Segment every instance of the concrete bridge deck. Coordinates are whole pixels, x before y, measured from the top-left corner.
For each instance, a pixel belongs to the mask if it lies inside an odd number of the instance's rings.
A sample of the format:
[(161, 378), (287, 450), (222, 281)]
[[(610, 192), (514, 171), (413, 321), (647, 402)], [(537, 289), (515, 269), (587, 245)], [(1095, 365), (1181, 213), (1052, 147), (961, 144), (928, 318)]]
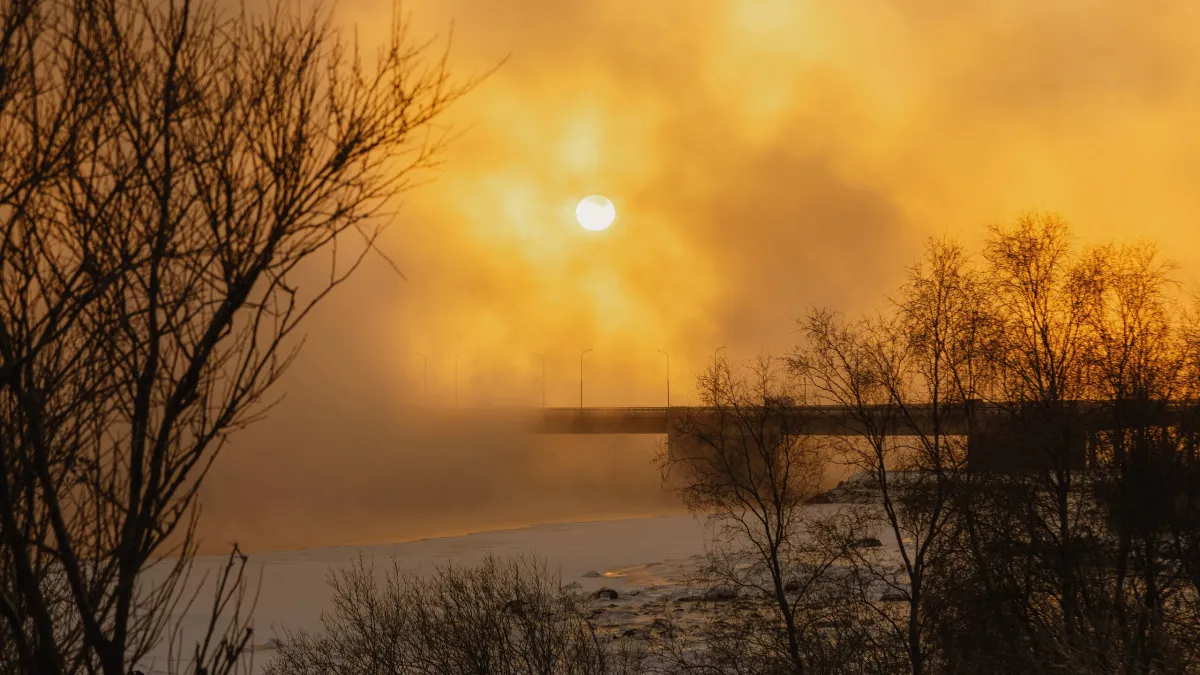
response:
[[(1024, 420), (1015, 423), (1018, 410), (1002, 404), (984, 404), (936, 410), (929, 406), (912, 406), (902, 416), (895, 407), (876, 407), (879, 422), (888, 421), (888, 434), (895, 436), (909, 436), (939, 429), (942, 435), (967, 437), (968, 464), (980, 468), (1043, 467), (1046, 448), (1065, 447), (1070, 465), (1083, 467), (1090, 455), (1089, 447), (1096, 432), (1114, 428), (1117, 419), (1111, 407), (1092, 401), (1064, 402), (1061, 408), (1040, 415), (1036, 406), (1024, 407)], [(459, 427), (506, 429), (522, 433), (570, 435), (581, 434), (644, 434), (665, 435), (672, 451), (695, 445), (699, 437), (760, 423), (765, 414), (759, 409), (737, 410), (682, 406), (678, 407), (595, 407), (451, 410), (449, 421)], [(771, 435), (858, 436), (867, 432), (849, 409), (842, 406), (803, 406), (786, 411), (772, 410), (766, 413)], [(1159, 424), (1184, 424), (1193, 434), (1200, 422), (1191, 416), (1199, 409), (1194, 402), (1172, 405), (1165, 416), (1156, 415)]]
[(535, 412), (529, 422), (529, 431), (540, 434), (667, 434), (669, 430), (668, 416), (676, 416), (665, 407), (592, 408), (545, 408)]
[[(669, 434), (681, 425), (712, 423), (723, 415), (731, 422), (738, 412), (728, 409), (678, 406), (674, 407), (558, 407), (527, 410), (495, 411), (487, 413), (534, 434)], [(859, 435), (864, 433), (845, 407), (839, 406), (806, 406), (787, 413), (788, 432), (799, 435)], [(894, 433), (912, 432), (912, 427), (927, 429), (933, 428), (932, 410), (925, 407), (910, 408), (913, 418), (907, 421), (896, 419)], [(958, 434), (967, 432), (966, 414), (940, 411), (942, 417), (939, 421), (943, 433)], [(748, 419), (759, 413), (745, 410)]]
[[(469, 409), (443, 411), (459, 424), (495, 425), (537, 434), (666, 434), (678, 430), (679, 424), (709, 424), (721, 419), (732, 424), (740, 414), (738, 410), (695, 406), (665, 407), (566, 407)], [(947, 435), (967, 434), (970, 430), (967, 407), (942, 407), (935, 412), (930, 405), (909, 406), (904, 414), (892, 406), (877, 406), (872, 409), (880, 422), (890, 417), (889, 434), (910, 435), (918, 431), (931, 432), (936, 426)], [(784, 414), (790, 435), (862, 435), (865, 429), (847, 407), (834, 405), (796, 406)], [(1072, 426), (1092, 431), (1113, 428), (1114, 414), (1108, 405), (1091, 401), (1076, 401), (1062, 403)], [(979, 403), (972, 406), (976, 428), (1013, 419), (1017, 411), (1004, 404)], [(1200, 410), (1200, 403), (1182, 402), (1173, 406), (1166, 417), (1159, 417), (1159, 421), (1176, 420), (1188, 416), (1185, 411)], [(758, 408), (741, 410), (746, 421), (763, 414)], [(1032, 421), (1040, 417), (1031, 407), (1026, 416)], [(765, 413), (776, 420), (780, 418), (779, 409)]]

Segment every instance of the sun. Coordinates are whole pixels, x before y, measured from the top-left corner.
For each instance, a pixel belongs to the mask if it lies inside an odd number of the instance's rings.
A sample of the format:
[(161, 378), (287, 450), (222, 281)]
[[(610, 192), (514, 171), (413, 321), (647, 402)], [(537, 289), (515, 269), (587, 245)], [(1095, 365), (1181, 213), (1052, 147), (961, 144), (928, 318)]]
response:
[(601, 195), (594, 194), (586, 197), (579, 202), (576, 209), (576, 217), (580, 226), (590, 231), (600, 231), (608, 228), (615, 219), (616, 212), (613, 203), (607, 198)]

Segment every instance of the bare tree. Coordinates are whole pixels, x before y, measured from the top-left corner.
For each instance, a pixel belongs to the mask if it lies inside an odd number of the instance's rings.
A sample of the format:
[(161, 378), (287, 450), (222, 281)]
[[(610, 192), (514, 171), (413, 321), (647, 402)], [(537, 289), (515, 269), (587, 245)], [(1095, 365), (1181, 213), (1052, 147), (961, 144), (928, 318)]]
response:
[[(842, 455), (874, 482), (879, 503), (857, 509), (845, 551), (857, 577), (860, 597), (903, 646), (912, 673), (925, 673), (931, 645), (925, 608), (925, 587), (945, 547), (944, 535), (951, 517), (951, 503), (964, 472), (967, 434), (987, 366), (981, 347), (989, 320), (980, 303), (980, 281), (960, 246), (946, 241), (932, 240), (923, 261), (913, 268), (890, 313), (850, 322), (829, 311), (815, 310), (801, 322), (806, 340), (789, 359), (793, 371), (804, 380), (822, 403), (828, 403), (846, 435), (841, 438)], [(899, 557), (860, 542), (873, 539), (881, 524)], [(896, 615), (897, 599), (906, 611)]]
[[(990, 311), (995, 318), (996, 338), (989, 350), (996, 375), (990, 400), (1005, 411), (1001, 423), (1010, 431), (998, 435), (1013, 458), (1043, 470), (1010, 474), (1025, 507), (1017, 515), (1026, 531), (1019, 541), (1029, 542), (1025, 555), (1036, 556), (1036, 571), (1027, 590), (1038, 600), (1028, 603), (1030, 621), (1058, 623), (1066, 640), (1080, 627), (1081, 562), (1092, 542), (1087, 501), (1071, 498), (1084, 457), (1086, 401), (1090, 394), (1089, 357), (1092, 345), (1089, 329), (1096, 311), (1091, 299), (1101, 270), (1074, 250), (1067, 224), (1055, 215), (1025, 215), (1010, 227), (992, 227), (983, 251), (991, 281)], [(1040, 598), (1054, 598), (1052, 603), (1041, 602)]]
[[(7, 578), (0, 604), (4, 634), (23, 668), (41, 673), (90, 672), (123, 675), (162, 637), (194, 555), (195, 497), (204, 475), (229, 435), (264, 413), (270, 390), (295, 355), (294, 334), (314, 306), (351, 273), (374, 246), (386, 205), (435, 159), (440, 141), (432, 122), (465, 88), (449, 82), (445, 58), (411, 42), (398, 15), (389, 42), (370, 64), (340, 39), (327, 14), (277, 7), (269, 15), (225, 14), (205, 0), (145, 4), (122, 0), (73, 3), (27, 0), (4, 6), (0, 62), (17, 69), (0, 68), (0, 128), (11, 152), (0, 158), (0, 213), (6, 236), (0, 248), (0, 409), (0, 566)], [(232, 668), (245, 633), (206, 647), (223, 655), (197, 654), (190, 667), (206, 673)], [(155, 560), (174, 568), (154, 589), (138, 584), (139, 574)], [(302, 266), (330, 252), (328, 276), (313, 286), (311, 269), (300, 286)], [(337, 255), (357, 241), (349, 262)]]
[[(810, 667), (821, 652), (845, 672), (1014, 672), (1178, 673), (1195, 667), (1198, 545), (1196, 373), (1200, 362), (1195, 317), (1182, 317), (1168, 295), (1170, 269), (1148, 245), (1075, 248), (1065, 222), (1053, 215), (1027, 215), (1006, 227), (991, 227), (981, 259), (973, 260), (954, 242), (935, 240), (885, 312), (853, 321), (820, 309), (801, 321), (806, 338), (787, 363), (805, 391), (803, 412), (777, 412), (776, 416), (825, 428), (843, 457), (860, 471), (852, 485), (873, 484), (869, 503), (844, 506), (821, 534), (825, 551), (841, 552), (807, 596), (841, 608), (817, 633), (798, 631)], [(771, 409), (760, 389), (743, 385), (745, 409), (718, 404), (694, 413), (678, 431), (693, 441), (669, 450), (669, 464), (692, 470), (683, 493), (693, 508), (728, 518), (729, 504), (754, 514), (755, 486), (770, 485), (770, 450), (761, 457), (745, 450), (774, 448), (778, 433), (749, 433)], [(716, 641), (709, 660), (680, 658), (684, 672), (740, 672), (767, 664), (754, 658), (770, 622), (744, 620), (752, 606), (731, 604), (709, 630)], [(700, 381), (712, 400), (736, 399), (738, 378), (722, 374), (720, 362)], [(857, 661), (836, 657), (839, 647), (856, 645)], [(802, 604), (795, 616), (814, 616)]]
[(1019, 667), (1037, 672), (1074, 667), (1119, 672), (1169, 672), (1189, 662), (1182, 612), (1163, 608), (1189, 602), (1181, 562), (1192, 547), (1184, 495), (1191, 485), (1194, 426), (1191, 417), (1187, 341), (1166, 297), (1169, 269), (1145, 246), (1074, 249), (1065, 223), (1055, 216), (1028, 216), (992, 230), (978, 268), (955, 245), (935, 241), (887, 313), (853, 322), (819, 310), (804, 322), (807, 340), (791, 362), (822, 401), (831, 402), (846, 428), (845, 454), (877, 482), (881, 516), (895, 543), (900, 562), (875, 547), (846, 547), (865, 601), (879, 582), (890, 585), (881, 598), (906, 601), (905, 623), (897, 622), (884, 603), (876, 614), (905, 644), (914, 673), (931, 668), (1007, 672)]
[(794, 672), (805, 672), (809, 656), (805, 641), (824, 614), (818, 591), (838, 552), (825, 548), (819, 531), (828, 526), (820, 515), (805, 504), (818, 493), (827, 461), (819, 441), (805, 431), (798, 393), (779, 360), (761, 354), (745, 374), (733, 368), (721, 354), (698, 380), (704, 407), (684, 418), (674, 419), (668, 445), (658, 455), (666, 483), (672, 486), (692, 512), (706, 517), (715, 529), (703, 574), (706, 581), (749, 595), (756, 601), (769, 598), (775, 620), (755, 623), (765, 631), (743, 646), (758, 643), (763, 652), (772, 652)]
[(1110, 423), (1093, 435), (1090, 451), (1092, 466), (1091, 497), (1104, 512), (1112, 573), (1103, 575), (1104, 603), (1091, 602), (1090, 621), (1127, 672), (1148, 673), (1183, 668), (1189, 660), (1195, 665), (1195, 641), (1181, 639), (1195, 628), (1194, 620), (1185, 620), (1186, 612), (1171, 611), (1169, 607), (1188, 600), (1195, 590), (1186, 580), (1186, 562), (1176, 553), (1193, 545), (1196, 522), (1187, 512), (1187, 494), (1195, 489), (1194, 412), (1185, 401), (1195, 400), (1196, 382), (1188, 368), (1189, 350), (1186, 329), (1170, 296), (1172, 263), (1162, 261), (1153, 245), (1102, 246), (1087, 253), (1099, 272), (1092, 302), (1095, 308), (1090, 326), (1094, 346), (1090, 353), (1097, 397)]

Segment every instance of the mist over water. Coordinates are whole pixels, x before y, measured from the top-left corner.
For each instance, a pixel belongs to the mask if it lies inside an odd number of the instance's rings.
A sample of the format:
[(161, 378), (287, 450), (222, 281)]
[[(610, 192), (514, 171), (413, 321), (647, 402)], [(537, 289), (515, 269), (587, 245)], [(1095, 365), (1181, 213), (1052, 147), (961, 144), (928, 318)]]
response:
[[(557, 522), (605, 520), (687, 513), (681, 501), (666, 487), (654, 457), (667, 437), (656, 435), (536, 435), (488, 423), (486, 413), (457, 415), (450, 411), (407, 409), (387, 419), (354, 419), (323, 425), (319, 416), (307, 421), (289, 420), (291, 434), (308, 440), (291, 446), (271, 442), (274, 424), (269, 420), (238, 435), (237, 448), (220, 456), (204, 485), (201, 536), (204, 553), (224, 553), (234, 541), (246, 552), (399, 542)], [(852, 470), (836, 459), (826, 468), (826, 488), (847, 476)]]
[[(220, 552), (236, 541), (244, 550), (255, 551), (401, 541), (561, 521), (593, 520), (683, 513), (681, 502), (662, 487), (660, 474), (653, 461), (656, 446), (666, 438), (655, 436), (540, 436), (426, 420), (413, 410), (386, 420), (322, 426), (317, 422), (303, 432), (308, 442), (289, 446), (272, 442), (269, 422), (240, 435), (237, 450), (221, 455), (204, 485), (201, 535), (205, 552)], [(358, 435), (344, 435), (347, 428), (362, 430)]]

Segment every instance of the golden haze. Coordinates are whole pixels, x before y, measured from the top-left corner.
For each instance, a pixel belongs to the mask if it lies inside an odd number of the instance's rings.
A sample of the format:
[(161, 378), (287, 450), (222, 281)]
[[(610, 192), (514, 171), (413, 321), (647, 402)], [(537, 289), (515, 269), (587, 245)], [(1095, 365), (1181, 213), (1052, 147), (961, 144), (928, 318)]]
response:
[[(290, 396), (264, 422), (236, 439), (214, 475), (212, 495), (238, 492), (247, 472), (281, 471), (280, 492), (327, 473), (329, 457), (348, 466), (369, 455), (378, 472), (353, 488), (358, 495), (394, 491), (392, 499), (344, 495), (348, 508), (397, 510), (438, 498), (417, 474), (431, 462), (410, 444), (397, 410), (422, 402), (422, 353), (427, 355), (430, 405), (454, 404), (454, 361), (459, 352), (458, 398), (463, 405), (540, 404), (542, 352), (549, 405), (578, 405), (579, 353), (587, 347), (585, 398), (588, 405), (656, 405), (664, 399), (664, 349), (671, 353), (672, 402), (686, 404), (696, 374), (719, 346), (741, 360), (762, 347), (780, 353), (794, 340), (792, 319), (812, 304), (859, 312), (875, 306), (897, 283), (930, 234), (950, 234), (974, 241), (988, 222), (1007, 221), (1028, 208), (1058, 211), (1086, 241), (1151, 239), (1181, 264), (1180, 279), (1192, 280), (1200, 266), (1200, 135), (1191, 132), (1200, 113), (1200, 5), (1186, 0), (1141, 3), (1071, 0), (953, 3), (936, 0), (872, 3), (765, 0), (588, 1), (530, 0), (408, 0), (416, 37), (454, 29), (453, 63), (464, 76), (508, 61), (451, 112), (456, 137), (435, 182), (411, 192), (380, 245), (409, 276), (406, 283), (375, 257), (313, 320), (304, 354), (283, 383)], [(334, 20), (354, 26), (365, 52), (382, 37), (391, 0), (340, 1)], [(512, 485), (541, 489), (586, 464), (567, 450), (538, 455), (537, 479), (513, 470)], [(620, 215), (608, 232), (585, 232), (574, 223), (574, 204), (591, 192), (610, 196)], [(652, 471), (600, 450), (606, 476)], [(233, 510), (210, 498), (207, 509), (223, 527), (237, 521)], [(628, 497), (627, 510), (662, 508), (658, 497)], [(251, 537), (278, 531), (264, 521), (244, 527)], [(564, 518), (595, 508), (575, 505), (563, 508)], [(476, 462), (454, 453), (465, 470)]]

